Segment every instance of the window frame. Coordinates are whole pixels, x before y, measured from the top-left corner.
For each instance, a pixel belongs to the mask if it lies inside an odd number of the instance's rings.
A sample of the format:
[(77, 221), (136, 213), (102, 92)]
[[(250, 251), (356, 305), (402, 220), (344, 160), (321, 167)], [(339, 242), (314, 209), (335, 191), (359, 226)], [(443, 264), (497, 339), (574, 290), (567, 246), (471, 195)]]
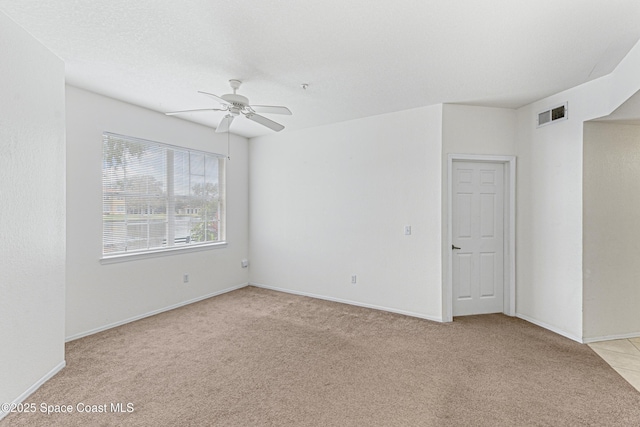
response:
[[(102, 232), (100, 264), (106, 264), (187, 253), (222, 248), (228, 245), (226, 233), (226, 199), (227, 157), (222, 154), (135, 137), (104, 131), (102, 135)], [(156, 247), (126, 251), (120, 251), (113, 254), (105, 253), (105, 196), (106, 192), (105, 177), (105, 143), (110, 137), (142, 144), (150, 144), (154, 147), (166, 150), (173, 154), (169, 156), (165, 155), (165, 162), (172, 161), (174, 152), (180, 152), (184, 153), (214, 157), (218, 159), (218, 194), (217, 201), (219, 208), (218, 232), (220, 236), (217, 241), (191, 242), (187, 245)], [(169, 175), (176, 176), (173, 171), (173, 165), (164, 171), (165, 187), (165, 192), (169, 192), (173, 195), (173, 199), (170, 203), (171, 195), (166, 195), (167, 207), (166, 219), (167, 227), (166, 236), (173, 235), (168, 229), (175, 229), (175, 212), (171, 215), (168, 210), (175, 201), (176, 195), (173, 191), (173, 184), (169, 184), (168, 179)], [(186, 175), (192, 176), (191, 168)], [(174, 221), (174, 225), (169, 225), (170, 221)]]

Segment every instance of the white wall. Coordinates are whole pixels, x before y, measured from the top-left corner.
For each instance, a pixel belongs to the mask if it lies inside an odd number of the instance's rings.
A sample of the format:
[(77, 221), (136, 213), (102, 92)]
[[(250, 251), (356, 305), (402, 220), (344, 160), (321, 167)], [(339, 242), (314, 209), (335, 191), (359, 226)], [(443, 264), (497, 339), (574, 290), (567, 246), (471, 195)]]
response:
[[(582, 336), (582, 137), (582, 120), (578, 110), (583, 101), (567, 93), (553, 100), (543, 101), (519, 110), (517, 213), (517, 282), (516, 307), (518, 315), (576, 340), (580, 341)], [(569, 120), (560, 122), (536, 129), (535, 119), (538, 112), (569, 100)]]
[[(148, 110), (73, 87), (67, 86), (67, 244), (67, 338), (77, 337), (159, 310), (248, 283), (248, 270), (241, 268), (240, 261), (248, 255), (248, 140), (232, 135), (231, 159), (227, 165), (227, 229), (228, 247), (190, 253), (104, 265), (100, 264), (102, 235), (102, 132), (107, 131), (201, 150), (223, 153), (227, 152), (227, 134), (216, 134), (213, 129)], [(184, 272), (191, 276), (188, 285), (182, 282)]]
[(446, 166), (447, 155), (452, 153), (459, 154), (510, 155), (515, 155), (516, 121), (516, 109), (495, 108), (454, 104), (444, 104), (443, 109), (443, 167)]
[[(609, 75), (549, 97), (518, 109), (517, 142), (518, 168), (517, 209), (517, 312), (520, 317), (579, 341), (583, 340), (583, 289), (582, 260), (583, 242), (582, 201), (583, 122), (609, 114), (640, 88), (640, 43), (638, 43), (616, 69)], [(568, 101), (568, 120), (536, 128), (537, 113)]]
[(583, 188), (584, 210), (584, 337), (587, 341), (633, 335), (640, 336), (640, 264), (638, 260), (640, 243), (640, 126), (593, 122), (584, 124), (584, 184)]
[[(39, 383), (64, 367), (65, 222), (65, 148), (64, 63), (0, 11), (0, 160), (0, 297), (0, 403), (20, 400), (35, 389)], [(7, 414), (0, 411), (0, 418)]]
[[(441, 320), (441, 135), (442, 105), (437, 105), (252, 139), (250, 143), (250, 204), (251, 282), (284, 290)], [(412, 225), (412, 235), (404, 236), (404, 225)], [(350, 284), (353, 274), (357, 275), (357, 284)]]

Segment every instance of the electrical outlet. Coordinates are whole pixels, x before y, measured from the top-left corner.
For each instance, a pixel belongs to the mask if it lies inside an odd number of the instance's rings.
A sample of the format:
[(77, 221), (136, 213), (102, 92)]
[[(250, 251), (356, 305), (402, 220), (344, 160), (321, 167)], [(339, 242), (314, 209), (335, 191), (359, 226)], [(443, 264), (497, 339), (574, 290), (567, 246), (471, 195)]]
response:
[(411, 235), (411, 225), (405, 225), (404, 230), (404, 234), (407, 235)]
[(189, 275), (190, 274), (186, 273), (184, 274), (183, 275), (183, 283), (188, 283), (189, 281)]
[(241, 262), (241, 267), (244, 268), (248, 268), (249, 262), (247, 259), (242, 259)]
[(356, 275), (352, 275), (351, 278), (351, 282), (352, 284), (356, 284), (357, 282), (357, 277)]

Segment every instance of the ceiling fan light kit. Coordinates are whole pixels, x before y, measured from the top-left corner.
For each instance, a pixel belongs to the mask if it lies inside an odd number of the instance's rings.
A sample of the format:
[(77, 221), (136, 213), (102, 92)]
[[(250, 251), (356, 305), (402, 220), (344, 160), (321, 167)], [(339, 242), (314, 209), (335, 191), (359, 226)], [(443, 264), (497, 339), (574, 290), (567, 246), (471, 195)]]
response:
[(176, 111), (164, 113), (168, 115), (175, 115), (185, 113), (208, 111), (225, 111), (229, 112), (220, 121), (216, 129), (216, 133), (228, 132), (231, 124), (234, 119), (242, 114), (245, 118), (269, 128), (277, 132), (283, 130), (284, 126), (256, 113), (291, 115), (291, 111), (286, 107), (282, 106), (256, 105), (250, 105), (248, 98), (236, 93), (242, 83), (240, 80), (230, 79), (229, 83), (234, 93), (220, 96), (210, 93), (202, 91), (197, 91), (212, 98), (220, 104), (220, 108), (212, 108)]

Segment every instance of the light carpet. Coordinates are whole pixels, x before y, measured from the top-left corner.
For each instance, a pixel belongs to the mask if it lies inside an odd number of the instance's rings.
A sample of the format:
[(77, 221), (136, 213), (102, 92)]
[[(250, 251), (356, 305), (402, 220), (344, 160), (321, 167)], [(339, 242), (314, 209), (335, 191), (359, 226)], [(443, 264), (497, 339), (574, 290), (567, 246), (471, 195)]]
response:
[[(399, 426), (640, 426), (640, 395), (589, 348), (521, 320), (501, 315), (458, 317), (453, 323), (442, 324), (385, 312), (255, 288), (248, 287), (68, 343), (66, 347), (67, 367), (26, 400), (39, 408), (35, 413), (10, 414), (0, 426)], [(72, 414), (47, 414), (39, 411), (42, 405), (72, 405)], [(79, 412), (78, 407), (105, 408), (106, 412), (93, 413)], [(113, 413), (112, 403), (123, 412)]]

